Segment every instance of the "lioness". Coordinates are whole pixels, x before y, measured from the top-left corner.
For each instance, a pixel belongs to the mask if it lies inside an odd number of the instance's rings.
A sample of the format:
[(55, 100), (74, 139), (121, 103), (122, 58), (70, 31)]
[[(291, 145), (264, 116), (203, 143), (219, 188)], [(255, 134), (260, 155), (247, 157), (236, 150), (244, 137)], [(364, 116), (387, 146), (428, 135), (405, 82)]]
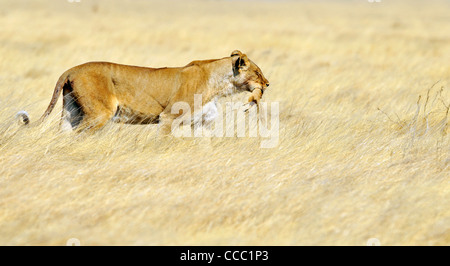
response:
[[(90, 62), (72, 68), (63, 73), (57, 83), (50, 103), (47, 109), (40, 119), (40, 123), (51, 113), (61, 93), (63, 93), (62, 127), (67, 129), (88, 130), (96, 130), (102, 127), (110, 120), (117, 122), (136, 124), (143, 124), (160, 123), (162, 134), (170, 133), (172, 123), (180, 114), (171, 114), (171, 108), (174, 103), (181, 101), (186, 102), (192, 107), (194, 100), (194, 94), (202, 94), (202, 106), (221, 96), (244, 91), (253, 92), (256, 88), (262, 92), (269, 86), (269, 82), (264, 76), (260, 68), (245, 55), (236, 49), (229, 57), (218, 59), (194, 61), (183, 67), (177, 67), (151, 68), (123, 65), (105, 62)], [(25, 124), (29, 124), (29, 116), (23, 111), (18, 114)], [(254, 101), (253, 96), (249, 97)]]

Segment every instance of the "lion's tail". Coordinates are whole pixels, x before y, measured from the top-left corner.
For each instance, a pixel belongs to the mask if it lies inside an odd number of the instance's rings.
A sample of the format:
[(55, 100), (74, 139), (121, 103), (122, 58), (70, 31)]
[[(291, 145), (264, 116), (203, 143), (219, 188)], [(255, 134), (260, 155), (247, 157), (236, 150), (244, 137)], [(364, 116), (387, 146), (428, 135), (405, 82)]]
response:
[[(41, 117), (38, 122), (40, 123), (44, 121), (47, 116), (51, 113), (55, 106), (61, 93), (64, 86), (67, 82), (70, 76), (66, 73), (64, 73), (59, 79), (55, 87), (52, 98), (48, 107), (44, 113)], [(27, 125), (30, 123), (30, 119), (28, 114), (26, 111), (22, 110), (23, 111), (19, 111), (16, 115), (16, 118), (20, 118), (25, 125)]]
[(16, 114), (16, 118), (18, 118), (22, 119), (22, 122), (26, 125), (28, 125), (30, 121), (29, 116), (29, 115), (26, 111), (22, 110), (20, 111)]

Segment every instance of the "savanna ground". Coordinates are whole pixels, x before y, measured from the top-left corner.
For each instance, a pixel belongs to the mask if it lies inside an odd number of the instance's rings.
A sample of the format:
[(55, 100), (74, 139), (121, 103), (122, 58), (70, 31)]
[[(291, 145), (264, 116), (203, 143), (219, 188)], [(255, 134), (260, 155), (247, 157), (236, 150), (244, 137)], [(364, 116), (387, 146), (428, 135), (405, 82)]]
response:
[[(364, 1), (111, 1), (31, 1), (1, 0), (0, 8), (0, 245), (65, 245), (68, 239), (77, 238), (84, 245), (365, 245), (368, 239), (377, 238), (382, 245), (450, 245), (450, 140), (449, 136), (450, 74), (450, 1), (399, 1), (383, 0), (379, 3)], [(226, 57), (235, 49), (240, 49), (259, 65), (271, 84), (264, 96), (266, 102), (280, 102), (280, 138), (277, 146), (270, 149), (260, 148), (261, 138), (158, 138), (154, 126), (141, 126), (110, 124), (95, 134), (63, 134), (58, 131), (61, 99), (50, 119), (40, 126), (27, 128), (19, 125), (14, 117), (16, 111), (27, 110), (34, 122), (47, 107), (58, 76), (70, 67), (89, 61), (105, 61), (144, 66), (182, 66), (193, 60)], [(245, 101), (247, 94), (242, 93), (222, 101)]]

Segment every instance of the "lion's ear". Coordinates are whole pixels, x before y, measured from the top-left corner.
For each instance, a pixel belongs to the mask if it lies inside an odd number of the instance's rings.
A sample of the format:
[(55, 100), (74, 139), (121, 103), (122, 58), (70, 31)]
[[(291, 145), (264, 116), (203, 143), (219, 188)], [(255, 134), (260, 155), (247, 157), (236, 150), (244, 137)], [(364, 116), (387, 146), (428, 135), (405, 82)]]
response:
[(241, 51), (237, 50), (235, 50), (231, 53), (230, 57), (237, 56), (235, 55), (241, 56), (242, 55)]
[(248, 57), (244, 54), (241, 55), (232, 57), (233, 70), (234, 74), (235, 75), (239, 74), (240, 70), (244, 70), (248, 68), (250, 63)]
[(239, 67), (242, 69), (244, 68), (248, 68), (248, 67), (250, 64), (250, 62), (246, 54), (241, 54), (243, 55), (240, 55)]

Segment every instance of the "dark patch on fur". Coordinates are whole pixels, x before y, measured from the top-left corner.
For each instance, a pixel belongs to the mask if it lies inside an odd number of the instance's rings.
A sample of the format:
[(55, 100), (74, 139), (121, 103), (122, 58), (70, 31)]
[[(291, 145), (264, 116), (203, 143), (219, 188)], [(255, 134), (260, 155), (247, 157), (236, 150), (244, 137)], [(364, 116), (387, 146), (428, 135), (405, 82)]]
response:
[(73, 93), (71, 82), (68, 82), (64, 85), (63, 90), (63, 107), (65, 111), (69, 116), (68, 120), (73, 128), (75, 128), (80, 124), (83, 119), (84, 115), (84, 113), (81, 107)]

